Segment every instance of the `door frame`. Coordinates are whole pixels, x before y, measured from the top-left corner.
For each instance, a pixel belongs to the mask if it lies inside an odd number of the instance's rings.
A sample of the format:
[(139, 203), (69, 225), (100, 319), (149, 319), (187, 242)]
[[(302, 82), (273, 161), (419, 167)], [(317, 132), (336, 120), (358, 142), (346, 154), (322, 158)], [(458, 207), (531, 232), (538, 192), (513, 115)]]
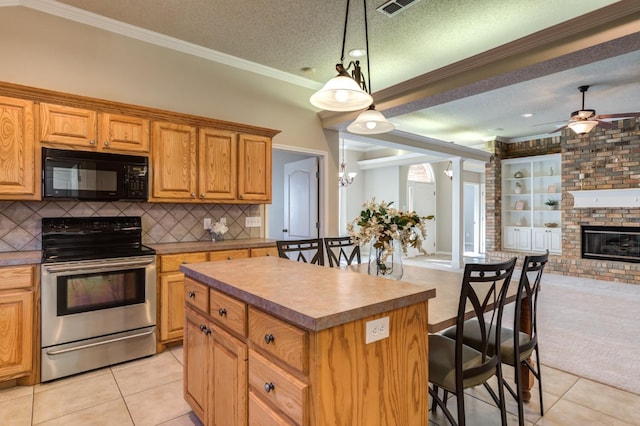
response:
[[(319, 174), (318, 183), (318, 215), (319, 229), (318, 234), (320, 238), (326, 236), (326, 227), (328, 215), (328, 195), (329, 185), (326, 184), (328, 173), (328, 164), (327, 160), (328, 152), (305, 148), (288, 146), (288, 145), (273, 144), (271, 148), (306, 155), (318, 157), (318, 170)], [(264, 205), (264, 212), (263, 216), (265, 221), (263, 228), (265, 238), (269, 238), (268, 231), (270, 220), (269, 211), (271, 205)]]

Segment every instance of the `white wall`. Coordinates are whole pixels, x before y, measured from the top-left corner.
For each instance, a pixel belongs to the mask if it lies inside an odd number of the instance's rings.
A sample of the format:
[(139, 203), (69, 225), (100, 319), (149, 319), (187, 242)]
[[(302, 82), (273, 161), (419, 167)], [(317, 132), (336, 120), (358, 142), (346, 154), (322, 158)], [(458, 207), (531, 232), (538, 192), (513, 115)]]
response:
[[(3, 60), (0, 69), (0, 81), (184, 113), (281, 130), (273, 143), (327, 152), (328, 176), (336, 176), (338, 151), (336, 132), (324, 131), (316, 112), (307, 101), (313, 91), (278, 80), (260, 76), (197, 57), (139, 41), (22, 7), (0, 7), (0, 56)], [(327, 211), (338, 211), (338, 191), (332, 190), (327, 193)], [(328, 216), (327, 232), (337, 232), (337, 216)]]

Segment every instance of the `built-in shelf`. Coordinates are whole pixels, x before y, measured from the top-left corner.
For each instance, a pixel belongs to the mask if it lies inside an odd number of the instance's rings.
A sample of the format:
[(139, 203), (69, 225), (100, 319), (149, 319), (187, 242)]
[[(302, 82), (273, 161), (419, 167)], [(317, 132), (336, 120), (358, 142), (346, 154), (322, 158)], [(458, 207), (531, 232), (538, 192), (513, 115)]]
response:
[(640, 188), (630, 188), (626, 189), (587, 190), (575, 191), (568, 191), (574, 198), (574, 208), (612, 208), (635, 207), (640, 207)]

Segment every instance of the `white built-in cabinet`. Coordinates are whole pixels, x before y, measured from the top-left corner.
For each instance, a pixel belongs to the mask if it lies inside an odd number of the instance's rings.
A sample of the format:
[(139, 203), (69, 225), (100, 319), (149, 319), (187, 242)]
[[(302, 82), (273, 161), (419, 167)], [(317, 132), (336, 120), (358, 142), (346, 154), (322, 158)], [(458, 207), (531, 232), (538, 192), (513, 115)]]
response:
[[(551, 253), (560, 254), (562, 249), (561, 219), (562, 221), (561, 200), (562, 187), (561, 158), (560, 154), (545, 155), (502, 160), (502, 217), (503, 235), (502, 248), (506, 250), (527, 251), (543, 251), (547, 250)], [(555, 206), (546, 205), (550, 200), (558, 201)]]

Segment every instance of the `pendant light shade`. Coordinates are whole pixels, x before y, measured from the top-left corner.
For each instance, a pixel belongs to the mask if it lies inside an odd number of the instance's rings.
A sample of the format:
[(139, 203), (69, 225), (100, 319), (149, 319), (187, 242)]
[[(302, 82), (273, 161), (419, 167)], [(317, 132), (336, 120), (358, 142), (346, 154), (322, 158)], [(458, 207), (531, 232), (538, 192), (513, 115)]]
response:
[(349, 132), (357, 134), (376, 134), (388, 132), (394, 129), (396, 127), (385, 118), (383, 114), (375, 110), (375, 106), (371, 104), (369, 108), (358, 115), (358, 117), (346, 128)]
[(568, 124), (568, 127), (576, 133), (581, 135), (588, 133), (597, 125), (598, 125), (598, 121), (594, 120), (581, 120), (579, 121), (575, 121)]
[(346, 76), (342, 75), (338, 75), (330, 80), (317, 92), (310, 97), (311, 104), (320, 109), (332, 111), (354, 111), (365, 108), (373, 102), (372, 96), (361, 88), (356, 81), (347, 74)]

